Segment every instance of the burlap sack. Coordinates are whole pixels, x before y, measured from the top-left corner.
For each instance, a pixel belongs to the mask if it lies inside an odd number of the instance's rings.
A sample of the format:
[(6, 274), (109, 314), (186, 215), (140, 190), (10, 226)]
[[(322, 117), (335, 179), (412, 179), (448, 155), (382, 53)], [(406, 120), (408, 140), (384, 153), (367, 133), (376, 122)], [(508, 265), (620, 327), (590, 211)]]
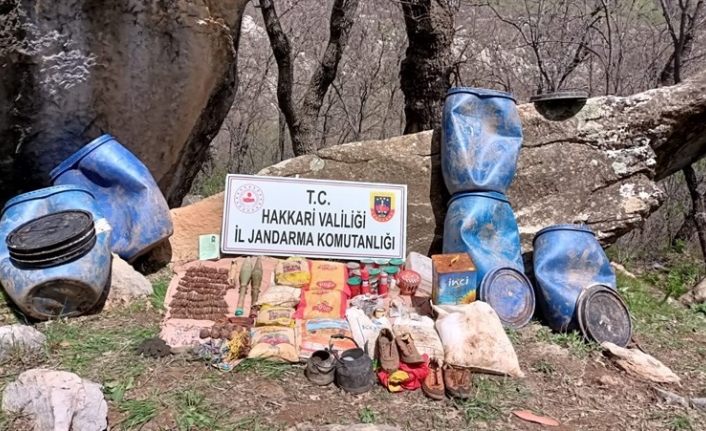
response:
[(469, 368), (473, 371), (517, 377), (524, 377), (524, 373), (520, 369), (517, 357), (511, 342), (505, 332), (501, 322), (494, 310), (487, 303), (476, 301), (470, 304), (458, 306), (457, 311), (449, 312), (439, 307), (432, 306), (438, 315), (435, 326), (440, 337), (444, 348), (445, 363), (459, 367)]

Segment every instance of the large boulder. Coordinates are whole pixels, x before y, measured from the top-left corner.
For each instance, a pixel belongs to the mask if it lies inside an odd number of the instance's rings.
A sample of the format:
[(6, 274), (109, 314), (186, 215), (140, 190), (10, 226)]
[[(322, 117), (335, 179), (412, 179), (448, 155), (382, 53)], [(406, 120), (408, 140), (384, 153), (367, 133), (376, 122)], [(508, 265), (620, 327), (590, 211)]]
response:
[[(677, 171), (701, 157), (706, 150), (706, 71), (692, 80), (678, 86), (655, 89), (628, 97), (600, 97), (590, 99), (580, 113), (570, 120), (559, 122), (544, 119), (530, 103), (519, 107), (523, 125), (524, 139), (516, 176), (508, 195), (515, 210), (525, 250), (529, 249), (533, 235), (541, 228), (555, 223), (586, 223), (594, 230), (602, 243), (607, 246), (638, 225), (661, 204), (664, 196), (656, 181)], [(410, 250), (425, 253), (439, 250), (445, 212), (445, 203), (448, 197), (440, 171), (439, 140), (430, 131), (379, 141), (369, 141), (326, 148), (317, 153), (288, 160), (262, 170), (261, 175), (406, 183), (409, 191), (408, 246)]]
[(119, 0), (107, 2), (95, 0), (6, 0), (0, 1), (2, 20), (0, 24), (0, 154), (0, 204), (16, 193), (47, 185), (49, 171), (70, 154), (103, 132), (113, 134), (150, 168), (170, 204), (177, 205), (186, 193), (206, 154), (211, 139), (215, 136), (233, 101), (236, 76), (236, 51), (242, 14), (248, 0), (197, 0), (165, 2), (153, 0)]
[[(530, 103), (519, 107), (525, 134), (516, 177), (508, 194), (516, 213), (525, 252), (530, 249), (533, 236), (540, 228), (557, 223), (586, 223), (594, 230), (602, 243), (607, 246), (638, 225), (661, 204), (664, 196), (656, 181), (670, 175), (701, 157), (706, 151), (706, 72), (678, 86), (657, 89), (627, 97), (601, 97), (589, 99), (583, 110), (572, 119), (561, 122), (545, 120)], [(408, 184), (408, 250), (425, 254), (440, 251), (447, 195), (440, 169), (440, 148), (438, 136), (428, 131), (379, 141), (356, 142), (323, 149), (313, 154), (290, 159), (260, 171), (261, 175), (395, 183)], [(219, 194), (192, 205), (173, 211), (175, 230), (172, 245), (174, 261), (194, 259), (197, 255), (198, 234), (220, 233), (223, 195)]]
[(2, 403), (2, 410), (7, 413), (25, 416), (32, 422), (34, 431), (69, 431), (73, 430), (92, 431), (101, 431), (107, 429), (107, 404), (104, 398), (101, 385), (81, 378), (75, 374), (69, 372), (44, 369), (32, 369), (19, 375), (16, 381), (10, 383), (4, 388)]

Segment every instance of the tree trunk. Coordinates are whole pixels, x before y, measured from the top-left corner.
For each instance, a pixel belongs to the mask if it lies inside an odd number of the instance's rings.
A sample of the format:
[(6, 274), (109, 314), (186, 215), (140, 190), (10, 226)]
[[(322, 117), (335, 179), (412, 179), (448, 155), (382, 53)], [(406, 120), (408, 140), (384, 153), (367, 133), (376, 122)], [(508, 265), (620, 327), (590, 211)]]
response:
[(278, 67), (278, 84), (277, 93), (279, 105), (289, 128), (294, 154), (298, 156), (315, 152), (317, 148), (317, 123), (324, 97), (336, 76), (339, 63), (347, 44), (350, 31), (355, 21), (359, 0), (335, 0), (332, 7), (329, 28), (329, 38), (325, 52), (306, 89), (301, 106), (295, 109), (292, 96), (294, 76), (291, 46), (288, 39), (281, 26), (273, 0), (260, 0), (260, 6), (270, 42)]
[(452, 46), (454, 31), (454, 9), (447, 0), (408, 0), (401, 3), (404, 15), (408, 44), (405, 57), (401, 65), (401, 86), (405, 100), (405, 134), (436, 128), (440, 125), (445, 94), (450, 85), (450, 76), (453, 66)]
[(695, 171), (691, 165), (683, 169), (687, 186), (692, 200), (693, 210), (693, 218), (702, 252), (704, 257), (706, 258), (706, 206), (703, 198), (697, 190), (698, 184), (698, 180)]
[(696, 230), (696, 226), (694, 220), (693, 201), (692, 204), (692, 209), (685, 216), (684, 220), (682, 224), (677, 231), (673, 239), (672, 240), (671, 245), (673, 248), (677, 246), (678, 242), (682, 242), (686, 243), (692, 238)]
[[(660, 85), (679, 84), (681, 81), (681, 71), (684, 63), (688, 60), (687, 56), (691, 52), (696, 34), (696, 26), (703, 8), (704, 0), (699, 0), (692, 11), (689, 11), (689, 3), (679, 2), (680, 13), (678, 27), (670, 15), (667, 3), (663, 0), (659, 2), (673, 43), (673, 50), (660, 75)], [(692, 202), (692, 207), (674, 238), (672, 245), (675, 245), (677, 240), (689, 240), (694, 230), (697, 232), (703, 258), (706, 263), (706, 206), (703, 195), (698, 192), (698, 180), (692, 165), (688, 165), (683, 171)]]

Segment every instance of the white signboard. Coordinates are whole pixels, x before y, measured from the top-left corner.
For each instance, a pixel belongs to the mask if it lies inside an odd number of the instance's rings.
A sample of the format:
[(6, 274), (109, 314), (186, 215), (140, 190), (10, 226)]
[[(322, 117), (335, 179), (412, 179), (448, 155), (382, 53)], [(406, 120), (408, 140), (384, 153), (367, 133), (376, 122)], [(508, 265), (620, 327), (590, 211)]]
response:
[(406, 245), (406, 216), (407, 194), (406, 185), (384, 184), (242, 175), (227, 175), (226, 182), (223, 224), (221, 238), (221, 249), (223, 254), (301, 256), (343, 259), (380, 258), (404, 258)]

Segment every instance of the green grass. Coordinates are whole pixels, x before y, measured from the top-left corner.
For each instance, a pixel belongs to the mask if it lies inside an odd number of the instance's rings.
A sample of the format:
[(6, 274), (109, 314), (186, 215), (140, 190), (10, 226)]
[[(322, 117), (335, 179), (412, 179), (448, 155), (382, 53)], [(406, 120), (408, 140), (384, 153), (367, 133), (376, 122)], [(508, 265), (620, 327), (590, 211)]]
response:
[[(47, 337), (49, 350), (53, 358), (59, 361), (59, 366), (80, 375), (85, 374), (106, 361), (113, 361), (109, 365), (118, 369), (124, 368), (131, 369), (130, 374), (134, 375), (140, 369), (139, 359), (133, 351), (140, 342), (157, 334), (158, 330), (157, 326), (142, 327), (139, 323), (110, 326), (103, 326), (91, 325), (91, 321), (84, 322), (74, 319), (62, 319), (46, 323), (43, 331)], [(104, 369), (95, 371), (110, 373), (115, 370)]]
[(272, 427), (268, 425), (264, 425), (260, 416), (256, 414), (252, 414), (254, 415), (247, 416), (230, 425), (227, 429), (235, 431), (241, 430), (254, 431), (271, 431)]
[(555, 371), (553, 364), (543, 359), (540, 359), (532, 364), (531, 367), (534, 371), (544, 374), (549, 375), (553, 374)]
[(359, 411), (359, 418), (360, 422), (366, 424), (370, 424), (375, 423), (376, 417), (376, 415), (374, 411), (367, 406), (365, 407)]
[(688, 417), (682, 415), (678, 415), (673, 418), (668, 422), (668, 426), (670, 431), (683, 431), (681, 430), (695, 431)]
[(150, 298), (150, 302), (152, 306), (156, 309), (161, 311), (165, 309), (165, 301), (166, 295), (171, 278), (171, 276), (164, 276), (160, 277), (152, 283), (153, 289), (153, 293)]
[(700, 331), (706, 330), (706, 319), (702, 313), (694, 309), (688, 309), (679, 305), (663, 301), (661, 294), (651, 283), (650, 276), (647, 280), (634, 279), (618, 273), (618, 288), (628, 307), (633, 318), (633, 332), (641, 336), (645, 336), (667, 347), (678, 349), (685, 346), (689, 339), (688, 335)]
[(466, 423), (470, 425), (475, 422), (488, 422), (496, 420), (500, 418), (507, 413), (511, 408), (521, 404), (523, 399), (529, 395), (527, 390), (519, 380), (505, 377), (499, 377), (480, 375), (475, 374), (473, 382), (473, 395), (467, 400), (454, 400), (453, 404), (464, 416)]
[(537, 331), (537, 339), (550, 343), (555, 344), (567, 349), (571, 355), (581, 359), (585, 359), (593, 352), (600, 350), (600, 346), (594, 342), (585, 340), (578, 332), (554, 333), (549, 328), (543, 327)]
[(217, 425), (217, 421), (213, 412), (205, 398), (202, 394), (193, 390), (187, 390), (177, 395), (177, 402), (175, 410), (179, 413), (176, 420), (179, 431), (186, 431), (200, 429), (210, 430), (215, 429)]
[(129, 400), (118, 403), (118, 408), (122, 413), (126, 413), (128, 415), (118, 424), (120, 428), (125, 430), (138, 429), (156, 416), (158, 411), (158, 403), (154, 400), (147, 399), (149, 400)]
[(507, 327), (509, 328), (505, 328), (505, 331), (509, 339), (513, 345), (517, 345), (520, 341), (520, 335), (518, 331), (512, 328)]
[(245, 359), (233, 370), (237, 372), (251, 372), (265, 377), (271, 379), (279, 379), (283, 377), (285, 373), (292, 370), (293, 368), (291, 364), (283, 362), (279, 362), (262, 359)]

